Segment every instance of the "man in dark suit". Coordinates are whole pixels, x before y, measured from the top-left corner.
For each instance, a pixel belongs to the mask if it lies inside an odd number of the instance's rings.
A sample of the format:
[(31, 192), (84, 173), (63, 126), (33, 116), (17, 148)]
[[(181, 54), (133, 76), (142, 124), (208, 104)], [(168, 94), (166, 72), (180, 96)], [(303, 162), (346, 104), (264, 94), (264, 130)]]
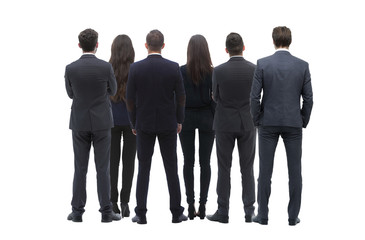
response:
[[(276, 50), (275, 54), (257, 61), (257, 67), (255, 72), (251, 95), (251, 109), (255, 124), (259, 130), (259, 151), (260, 161), (258, 185), (258, 214), (254, 219), (255, 222), (266, 225), (268, 222), (268, 204), (271, 191), (271, 180), (275, 150), (280, 136), (283, 138), (287, 157), (289, 177), (289, 191), (290, 199), (288, 207), (289, 225), (295, 225), (300, 222), (298, 216), (301, 203), (302, 182), (301, 169), (302, 139), (302, 128), (306, 127), (310, 118), (313, 102), (311, 80), (308, 63), (291, 55), (288, 50), (291, 40), (291, 32), (289, 28), (285, 27), (276, 27), (273, 31), (272, 36)], [(300, 106), (300, 100), (301, 96), (303, 100), (302, 106)], [(261, 92), (263, 92), (263, 96), (261, 100)]]
[(156, 136), (158, 139), (161, 153), (165, 169), (170, 197), (170, 208), (172, 215), (172, 223), (178, 223), (188, 219), (183, 213), (184, 209), (181, 205), (181, 195), (177, 167), (177, 156), (176, 149), (177, 135), (181, 130), (184, 117), (185, 99), (185, 92), (182, 78), (178, 64), (163, 58), (160, 51), (165, 47), (163, 34), (157, 30), (152, 30), (147, 36), (145, 45), (149, 54), (147, 58), (131, 65), (129, 75), (127, 86), (127, 106), (132, 127), (132, 131), (137, 135), (137, 150), (139, 166), (136, 191), (137, 205), (135, 209), (136, 215), (131, 221), (146, 225), (147, 199), (151, 162), (155, 144)]
[(229, 217), (230, 179), (230, 174), (232, 162), (232, 154), (236, 139), (237, 141), (242, 183), (242, 200), (244, 205), (245, 217), (246, 222), (251, 222), (254, 213), (255, 191), (253, 168), (255, 153), (255, 131), (250, 111), (249, 99), (255, 65), (243, 58), (243, 52), (245, 48), (243, 41), (240, 35), (236, 33), (230, 33), (226, 39), (226, 51), (230, 57), (229, 61), (215, 68), (213, 72), (213, 95), (214, 99), (217, 103), (213, 126), (216, 133), (216, 147), (218, 162), (218, 180), (217, 184), (218, 206), (218, 210), (212, 215), (207, 216), (208, 220), (224, 223), (228, 223)]
[(70, 128), (72, 130), (75, 168), (73, 185), (72, 212), (67, 219), (76, 222), (82, 222), (82, 216), (86, 202), (86, 178), (91, 144), (93, 144), (97, 177), (97, 188), (100, 206), (100, 211), (102, 214), (101, 222), (108, 222), (121, 219), (120, 215), (113, 213), (110, 201), (109, 161), (110, 151), (110, 140), (111, 142), (110, 130), (113, 125), (113, 120), (109, 98), (109, 96), (116, 94), (116, 81), (112, 67), (110, 64), (95, 57), (95, 53), (98, 46), (98, 33), (91, 29), (86, 29), (79, 34), (79, 47), (82, 48), (83, 54), (80, 59), (66, 66), (65, 77), (66, 88), (68, 95), (73, 101), (71, 109)]

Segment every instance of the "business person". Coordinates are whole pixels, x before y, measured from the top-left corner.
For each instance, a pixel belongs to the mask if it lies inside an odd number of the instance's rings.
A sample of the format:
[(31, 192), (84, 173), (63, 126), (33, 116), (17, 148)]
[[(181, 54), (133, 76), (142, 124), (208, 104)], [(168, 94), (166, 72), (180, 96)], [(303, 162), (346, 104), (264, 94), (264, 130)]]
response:
[(102, 222), (108, 222), (121, 219), (120, 215), (113, 212), (110, 197), (109, 163), (110, 153), (110, 130), (113, 125), (113, 119), (109, 96), (116, 94), (116, 81), (112, 67), (108, 62), (98, 59), (95, 55), (98, 45), (98, 33), (91, 29), (86, 29), (79, 34), (79, 47), (82, 48), (83, 54), (80, 59), (66, 66), (65, 77), (65, 83), (68, 96), (73, 100), (71, 110), (70, 124), (69, 126), (72, 131), (74, 155), (74, 164), (75, 170), (73, 184), (72, 213), (68, 214), (68, 219), (77, 222), (82, 222), (82, 217), (86, 201), (86, 178), (91, 144), (93, 144), (97, 177), (97, 188)]
[(243, 58), (243, 52), (245, 48), (242, 38), (238, 33), (230, 33), (226, 39), (226, 52), (229, 53), (230, 59), (228, 62), (214, 68), (213, 75), (213, 96), (217, 104), (213, 125), (216, 135), (216, 147), (218, 162), (218, 180), (217, 184), (218, 206), (218, 210), (212, 215), (208, 215), (207, 218), (212, 221), (217, 221), (221, 223), (229, 223), (230, 176), (232, 162), (232, 154), (236, 140), (238, 149), (242, 184), (242, 200), (244, 205), (245, 217), (245, 222), (252, 222), (252, 218), (254, 213), (255, 193), (255, 188), (253, 168), (255, 153), (255, 130), (250, 112), (250, 94), (255, 65)]
[(129, 75), (127, 86), (127, 107), (132, 127), (132, 131), (137, 135), (137, 152), (139, 163), (136, 194), (137, 201), (137, 205), (135, 209), (136, 215), (131, 221), (146, 225), (147, 199), (151, 162), (155, 144), (156, 136), (158, 139), (166, 175), (170, 197), (170, 210), (172, 214), (172, 222), (177, 223), (188, 220), (183, 213), (184, 209), (181, 205), (181, 195), (177, 167), (177, 155), (176, 151), (177, 135), (181, 130), (184, 117), (185, 99), (185, 94), (184, 87), (179, 67), (177, 63), (164, 59), (161, 55), (161, 50), (165, 47), (163, 34), (157, 30), (153, 30), (147, 35), (145, 47), (148, 51), (148, 57), (131, 65)]
[[(126, 89), (130, 64), (134, 62), (135, 54), (131, 39), (126, 35), (118, 35), (113, 41), (111, 49), (111, 56), (109, 61), (112, 65), (117, 82), (117, 92), (115, 96), (111, 96), (111, 101), (114, 123), (115, 126), (111, 129), (111, 143), (110, 166), (111, 196), (111, 200), (113, 207), (113, 211), (116, 213), (121, 213), (122, 217), (130, 217), (129, 203), (133, 177), (134, 173), (135, 158), (136, 152), (136, 137), (132, 132), (130, 125), (125, 100), (126, 102)], [(120, 198), (121, 212), (117, 204), (118, 200), (118, 180), (121, 152), (121, 140), (123, 136), (122, 165), (122, 185), (120, 194)]]
[[(187, 56), (187, 64), (180, 67), (183, 78), (186, 95), (185, 118), (181, 131), (179, 135), (184, 158), (184, 166), (183, 170), (188, 206), (188, 218), (193, 220), (195, 216), (199, 216), (201, 219), (205, 219), (205, 207), (207, 199), (211, 176), (210, 159), (215, 135), (212, 128), (215, 106), (216, 105), (212, 99), (212, 73), (213, 69), (207, 42), (203, 35), (193, 35), (188, 43)], [(194, 178), (195, 150), (195, 132), (197, 128), (199, 132), (199, 153), (200, 175), (200, 196), (198, 213), (195, 209)]]
[[(272, 36), (276, 51), (273, 55), (258, 60), (253, 82), (251, 96), (251, 109), (255, 125), (258, 126), (259, 148), (259, 155), (260, 159), (259, 166), (258, 191), (258, 214), (253, 221), (264, 225), (268, 224), (268, 204), (271, 191), (271, 180), (275, 151), (280, 135), (283, 139), (286, 151), (289, 176), (289, 193), (290, 199), (288, 207), (289, 225), (295, 225), (300, 222), (298, 216), (301, 204), (302, 183), (301, 168), (302, 142), (302, 128), (306, 127), (309, 121), (313, 104), (313, 97), (311, 83), (311, 78), (309, 70), (308, 63), (291, 55), (288, 50), (292, 40), (290, 28), (285, 27), (277, 27), (273, 29)], [(302, 107), (300, 103), (301, 97), (303, 100)], [(263, 94), (261, 99), (261, 91)]]

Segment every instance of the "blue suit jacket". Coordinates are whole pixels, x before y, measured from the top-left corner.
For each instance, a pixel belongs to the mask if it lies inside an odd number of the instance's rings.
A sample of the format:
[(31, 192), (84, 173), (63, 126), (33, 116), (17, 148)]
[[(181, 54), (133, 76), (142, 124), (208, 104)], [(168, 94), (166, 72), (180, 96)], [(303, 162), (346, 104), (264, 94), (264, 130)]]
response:
[(131, 64), (129, 74), (126, 95), (127, 107), (132, 128), (140, 130), (156, 132), (158, 131), (173, 130), (177, 128), (177, 123), (182, 123), (184, 119), (185, 97), (185, 92), (181, 73), (178, 64), (169, 60), (165, 59), (160, 55), (151, 54), (145, 59)]
[(73, 101), (71, 109), (70, 123), (69, 128), (76, 131), (88, 131), (107, 130), (114, 126), (112, 112), (109, 97), (117, 92), (117, 84), (112, 67), (109, 63), (99, 59), (91, 54), (85, 54), (78, 60), (66, 66), (65, 79), (66, 88), (68, 95)]
[[(253, 82), (251, 94), (251, 110), (255, 125), (268, 126), (306, 127), (309, 121), (313, 104), (313, 98), (310, 73), (308, 63), (291, 55), (288, 51), (277, 51), (276, 53), (268, 57), (258, 60)], [(303, 100), (302, 105), (300, 104), (301, 96)], [(261, 92), (264, 93), (261, 100)]]

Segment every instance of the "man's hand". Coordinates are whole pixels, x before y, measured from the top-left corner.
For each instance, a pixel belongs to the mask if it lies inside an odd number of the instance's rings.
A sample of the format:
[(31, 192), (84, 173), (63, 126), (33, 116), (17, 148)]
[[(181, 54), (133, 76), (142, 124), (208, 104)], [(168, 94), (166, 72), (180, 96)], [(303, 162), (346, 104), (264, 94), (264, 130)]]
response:
[(135, 135), (137, 135), (137, 133), (136, 129), (132, 129), (132, 133)]
[(182, 128), (182, 124), (178, 124), (177, 129), (177, 134), (179, 134), (181, 132)]

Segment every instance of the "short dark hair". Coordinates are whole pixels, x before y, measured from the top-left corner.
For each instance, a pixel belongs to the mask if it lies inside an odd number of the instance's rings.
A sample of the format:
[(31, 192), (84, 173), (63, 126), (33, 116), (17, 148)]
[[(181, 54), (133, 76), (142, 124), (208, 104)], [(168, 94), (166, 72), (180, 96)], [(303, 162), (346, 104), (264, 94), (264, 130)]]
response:
[(275, 46), (279, 48), (280, 47), (289, 47), (292, 41), (291, 30), (285, 26), (278, 26), (273, 29), (272, 36)]
[(155, 29), (149, 32), (146, 37), (146, 42), (150, 50), (155, 51), (159, 51), (161, 50), (164, 43), (164, 36), (160, 31)]
[(81, 32), (80, 33), (78, 37), (80, 45), (84, 52), (90, 52), (94, 51), (95, 48), (98, 41), (98, 34), (95, 30), (88, 28)]
[(243, 41), (242, 37), (237, 33), (232, 32), (232, 33), (229, 34), (226, 39), (226, 47), (228, 51), (231, 56), (236, 55), (238, 55), (242, 53), (244, 44)]

